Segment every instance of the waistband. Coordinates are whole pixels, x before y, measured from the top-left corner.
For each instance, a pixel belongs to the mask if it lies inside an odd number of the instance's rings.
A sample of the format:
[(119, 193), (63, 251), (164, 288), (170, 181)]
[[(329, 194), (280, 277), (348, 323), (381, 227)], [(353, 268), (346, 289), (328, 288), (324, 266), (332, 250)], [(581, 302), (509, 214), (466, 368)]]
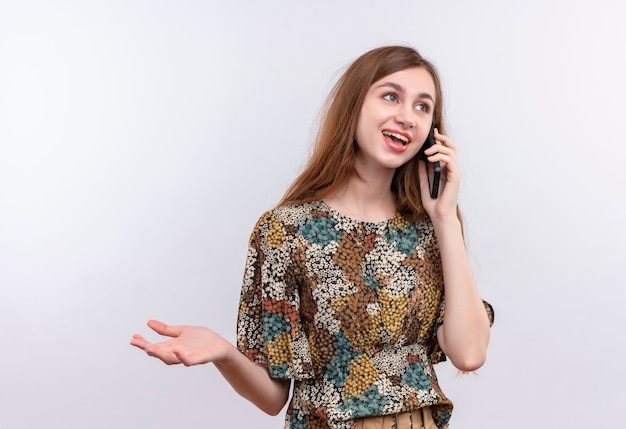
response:
[(382, 416), (374, 416), (357, 419), (354, 429), (437, 429), (432, 417), (430, 408), (426, 407), (415, 410)]

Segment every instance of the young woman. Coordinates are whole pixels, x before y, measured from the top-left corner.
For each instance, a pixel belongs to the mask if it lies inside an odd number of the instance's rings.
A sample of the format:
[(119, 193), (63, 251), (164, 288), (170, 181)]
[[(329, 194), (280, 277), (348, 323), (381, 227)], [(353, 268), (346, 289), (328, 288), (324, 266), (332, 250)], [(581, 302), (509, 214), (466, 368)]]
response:
[[(456, 146), (445, 134), (441, 85), (435, 67), (410, 47), (392, 46), (369, 50), (348, 68), (332, 91), (311, 159), (277, 207), (261, 216), (251, 235), (241, 295), (236, 347), (208, 328), (189, 326), (169, 326), (155, 320), (147, 323), (153, 330), (172, 339), (153, 344), (136, 334), (130, 343), (169, 364), (197, 365), (212, 362), (237, 392), (271, 415), (277, 415), (289, 399), (291, 379), (294, 385), (284, 427), (305, 429), (448, 428), (452, 406), (439, 387), (432, 365), (448, 358), (461, 371), (474, 371), (485, 362), (493, 309), (479, 297), (467, 259), (457, 202), (460, 180)], [(426, 163), (439, 161), (443, 169), (442, 190), (437, 198), (430, 197)], [(418, 156), (433, 124), (437, 143)]]

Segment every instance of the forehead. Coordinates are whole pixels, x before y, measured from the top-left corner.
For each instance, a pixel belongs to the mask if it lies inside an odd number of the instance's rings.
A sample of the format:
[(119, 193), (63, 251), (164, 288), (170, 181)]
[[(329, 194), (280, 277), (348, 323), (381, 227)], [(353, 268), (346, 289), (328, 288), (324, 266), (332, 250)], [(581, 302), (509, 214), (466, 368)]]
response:
[(434, 79), (428, 71), (422, 67), (412, 67), (414, 68), (405, 69), (385, 76), (371, 85), (370, 90), (374, 90), (381, 87), (392, 86), (390, 87), (398, 86), (405, 92), (409, 94), (418, 94), (427, 93), (431, 95), (434, 99), (436, 95), (436, 91)]

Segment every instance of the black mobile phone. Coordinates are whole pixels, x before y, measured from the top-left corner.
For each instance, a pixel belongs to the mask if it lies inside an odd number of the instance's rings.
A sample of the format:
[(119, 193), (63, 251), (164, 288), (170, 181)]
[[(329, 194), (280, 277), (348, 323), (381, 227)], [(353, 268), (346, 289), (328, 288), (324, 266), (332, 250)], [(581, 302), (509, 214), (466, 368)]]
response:
[(434, 129), (435, 127), (434, 122), (431, 126), (429, 133), (423, 145), (418, 154), (420, 158), (426, 161), (428, 175), (429, 187), (431, 198), (437, 198), (439, 194), (440, 183), (441, 179), (441, 166), (439, 161), (432, 163), (427, 161), (424, 151), (437, 143), (434, 136)]

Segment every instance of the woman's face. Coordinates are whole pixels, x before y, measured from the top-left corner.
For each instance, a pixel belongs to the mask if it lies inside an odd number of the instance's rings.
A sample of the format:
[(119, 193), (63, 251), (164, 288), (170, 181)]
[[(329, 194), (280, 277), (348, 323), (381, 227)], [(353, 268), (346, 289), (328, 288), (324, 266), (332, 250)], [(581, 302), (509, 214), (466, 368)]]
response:
[(416, 155), (426, 139), (432, 122), (435, 103), (435, 82), (426, 68), (416, 67), (396, 72), (386, 76), (376, 82), (369, 88), (362, 106), (358, 120), (356, 137), (358, 149), (356, 157), (357, 166), (359, 173), (364, 173), (364, 169), (383, 169), (394, 170), (407, 162)]

